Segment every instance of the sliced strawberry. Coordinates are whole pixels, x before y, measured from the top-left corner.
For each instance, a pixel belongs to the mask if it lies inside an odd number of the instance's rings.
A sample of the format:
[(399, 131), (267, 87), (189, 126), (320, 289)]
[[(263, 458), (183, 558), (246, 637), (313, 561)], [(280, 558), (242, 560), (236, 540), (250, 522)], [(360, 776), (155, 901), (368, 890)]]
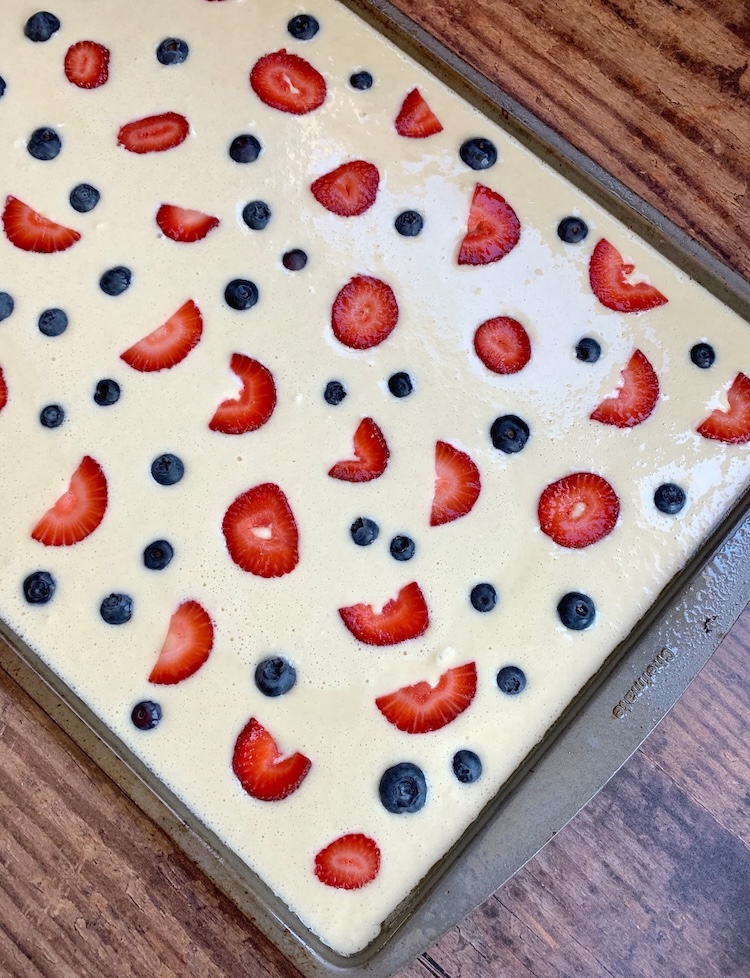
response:
[(118, 134), (118, 143), (128, 151), (137, 154), (142, 154), (165, 151), (180, 145), (189, 135), (189, 123), (185, 117), (175, 112), (168, 112), (162, 114), (139, 119), (122, 126)]
[(373, 839), (360, 833), (352, 833), (337, 838), (315, 856), (315, 874), (322, 883), (333, 888), (348, 890), (358, 889), (373, 881), (379, 873), (380, 865), (380, 850)]
[(64, 68), (66, 76), (71, 83), (82, 89), (94, 89), (106, 84), (109, 74), (110, 50), (95, 41), (85, 40), (76, 43), (69, 48), (64, 58)]
[(715, 409), (709, 417), (697, 428), (697, 432), (705, 438), (732, 444), (744, 444), (750, 442), (750, 378), (740, 371), (727, 392), (728, 404), (727, 410)]
[(355, 459), (339, 461), (328, 472), (329, 476), (338, 480), (357, 483), (370, 481), (379, 478), (385, 471), (390, 455), (390, 451), (380, 428), (371, 418), (363, 418), (355, 432), (353, 440)]
[(251, 718), (240, 733), (235, 744), (232, 761), (232, 769), (245, 791), (254, 798), (263, 801), (278, 801), (290, 795), (299, 788), (311, 768), (311, 760), (299, 752), (283, 758), (273, 737), (255, 718)]
[(316, 179), (311, 186), (311, 191), (316, 200), (329, 211), (340, 216), (348, 217), (361, 215), (374, 204), (378, 190), (380, 177), (377, 167), (365, 160), (356, 160), (344, 164)]
[(477, 684), (477, 672), (475, 663), (471, 662), (451, 669), (442, 674), (435, 686), (423, 681), (411, 686), (404, 687), (376, 699), (376, 705), (387, 721), (401, 731), (411, 734), (419, 734), (438, 730), (450, 723), (468, 708), (476, 694)]
[(611, 532), (618, 519), (620, 507), (619, 500), (612, 486), (601, 476), (587, 472), (576, 472), (547, 486), (541, 495), (538, 506), (538, 517), (541, 530), (560, 546), (575, 549), (581, 549), (599, 541)]
[(183, 243), (191, 243), (204, 239), (210, 231), (219, 225), (220, 219), (197, 210), (188, 209), (168, 204), (162, 204), (157, 212), (156, 221), (164, 235), (175, 241)]
[(429, 612), (422, 592), (417, 582), (412, 582), (401, 589), (396, 597), (387, 602), (381, 612), (377, 612), (368, 604), (359, 604), (339, 609), (339, 614), (347, 628), (357, 640), (367, 645), (382, 646), (395, 645), (418, 637), (425, 633), (429, 624)]
[(418, 88), (414, 88), (406, 96), (395, 121), (395, 128), (399, 135), (410, 138), (425, 138), (442, 131), (443, 127), (439, 120), (420, 93)]
[(593, 420), (621, 428), (636, 426), (648, 418), (655, 408), (659, 395), (659, 385), (658, 378), (650, 362), (640, 350), (636, 350), (622, 372), (622, 385), (609, 397), (602, 401), (589, 417)]
[(339, 292), (333, 304), (331, 322), (334, 336), (348, 348), (360, 350), (369, 349), (382, 343), (391, 333), (397, 324), (399, 316), (399, 307), (392, 288), (381, 280), (368, 276), (354, 276)]
[(8, 399), (8, 390), (4, 376), (2, 368), (0, 365), (0, 412), (5, 406)]
[(242, 354), (234, 353), (230, 361), (230, 369), (242, 381), (242, 388), (238, 397), (224, 400), (217, 409), (209, 423), (209, 429), (231, 435), (243, 434), (258, 429), (268, 421), (276, 405), (276, 388), (272, 374), (263, 364)]
[(206, 662), (213, 647), (214, 627), (208, 612), (196, 601), (190, 600), (182, 602), (171, 617), (167, 634), (156, 662), (149, 676), (149, 682), (161, 685), (172, 685), (190, 677)]
[(502, 316), (487, 320), (477, 328), (474, 338), (474, 347), (479, 358), (486, 367), (494, 373), (505, 374), (517, 373), (527, 365), (531, 357), (531, 346), (528, 334), (522, 324), (511, 317)]
[(66, 546), (79, 543), (95, 531), (102, 521), (107, 508), (108, 496), (107, 481), (100, 465), (91, 456), (85, 456), (72, 477), (68, 489), (36, 524), (31, 534), (32, 538), (47, 546)]
[(163, 324), (144, 337), (121, 354), (121, 359), (134, 369), (141, 372), (154, 372), (173, 367), (184, 360), (201, 339), (203, 328), (203, 322), (201, 312), (193, 300), (188, 300)]
[(303, 115), (318, 109), (323, 103), (326, 97), (326, 83), (322, 75), (307, 61), (283, 49), (261, 57), (253, 67), (250, 76), (250, 86), (263, 103), (277, 110), (297, 115)]
[(607, 308), (621, 312), (639, 312), (649, 310), (664, 304), (669, 300), (653, 286), (645, 282), (631, 283), (626, 278), (635, 271), (635, 265), (624, 262), (620, 252), (605, 239), (601, 239), (596, 245), (591, 257), (589, 267), (589, 277), (592, 290), (600, 302)]
[(436, 526), (450, 522), (468, 514), (472, 509), (480, 495), (481, 483), (479, 470), (469, 455), (446, 442), (438, 441), (436, 445), (435, 456), (436, 478), (429, 525)]
[(222, 527), (230, 556), (240, 568), (259, 577), (268, 578), (283, 576), (293, 571), (299, 561), (299, 541), (297, 525), (286, 496), (278, 486), (272, 483), (264, 483), (251, 488), (237, 497), (229, 507), (224, 517)]
[(66, 250), (80, 240), (81, 235), (76, 231), (54, 222), (43, 216), (15, 197), (8, 195), (2, 217), (3, 225), (6, 236), (13, 245), (23, 251), (48, 254)]
[(458, 256), (458, 265), (483, 265), (492, 263), (501, 259), (511, 251), (519, 241), (521, 226), (516, 213), (501, 195), (485, 186), (477, 184), (473, 195), (467, 223), (467, 233), (462, 241)]

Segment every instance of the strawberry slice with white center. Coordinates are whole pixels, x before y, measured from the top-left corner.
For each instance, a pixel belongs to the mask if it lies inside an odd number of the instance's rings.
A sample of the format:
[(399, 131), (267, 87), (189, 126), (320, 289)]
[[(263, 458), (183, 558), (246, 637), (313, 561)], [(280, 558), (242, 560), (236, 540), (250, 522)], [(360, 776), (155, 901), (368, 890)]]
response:
[(171, 617), (166, 638), (162, 646), (157, 660), (148, 678), (151, 683), (159, 685), (174, 685), (194, 675), (207, 660), (213, 647), (214, 637), (214, 626), (208, 613), (196, 600), (187, 600), (180, 604)]
[(516, 245), (520, 239), (521, 225), (516, 213), (500, 194), (481, 184), (477, 184), (474, 191), (467, 223), (467, 232), (461, 243), (457, 260), (459, 265), (483, 265), (497, 262), (508, 254)]
[(289, 796), (299, 788), (311, 768), (311, 760), (299, 752), (283, 758), (274, 738), (255, 718), (251, 718), (240, 733), (234, 747), (232, 762), (232, 769), (245, 791), (255, 799), (263, 801), (279, 801)]
[(0, 365), (0, 412), (5, 406), (8, 399), (8, 390), (7, 385), (2, 368)]
[(315, 874), (320, 881), (330, 887), (347, 890), (359, 889), (373, 881), (379, 873), (381, 856), (377, 843), (371, 838), (361, 833), (350, 833), (337, 838), (316, 855), (314, 865)]
[(264, 483), (251, 488), (237, 497), (227, 510), (223, 520), (222, 528), (230, 556), (242, 570), (264, 578), (280, 577), (293, 571), (299, 562), (299, 535), (295, 518), (285, 494), (275, 483)]
[(411, 734), (421, 734), (439, 730), (453, 721), (471, 705), (477, 690), (477, 672), (475, 663), (471, 662), (445, 671), (434, 686), (425, 681), (399, 689), (376, 699), (376, 705), (387, 721), (401, 731)]
[(576, 472), (548, 485), (542, 493), (538, 505), (538, 518), (541, 530), (557, 544), (566, 548), (579, 549), (592, 545), (607, 536), (614, 528), (618, 518), (620, 509), (619, 499), (612, 486), (601, 476), (588, 472)]
[(36, 524), (31, 533), (32, 538), (47, 546), (67, 546), (79, 543), (92, 534), (102, 522), (107, 508), (108, 498), (107, 480), (100, 465), (91, 456), (85, 456), (72, 476), (68, 489)]
[(709, 417), (698, 426), (697, 432), (705, 438), (730, 444), (745, 444), (750, 442), (750, 378), (740, 371), (735, 378), (727, 392), (728, 406), (727, 410), (715, 409)]
[(531, 358), (531, 343), (527, 332), (521, 323), (511, 317), (501, 316), (484, 321), (476, 330), (474, 338), (474, 348), (480, 360), (491, 371), (498, 374), (507, 375), (517, 373), (527, 365)]
[(118, 144), (133, 154), (143, 154), (167, 151), (181, 144), (189, 135), (189, 123), (185, 117), (175, 112), (168, 112), (135, 120), (122, 126), (118, 134)]
[(391, 646), (416, 638), (424, 634), (429, 625), (429, 611), (423, 594), (417, 582), (412, 582), (401, 589), (396, 597), (388, 601), (379, 612), (374, 610), (371, 605), (362, 603), (339, 609), (339, 614), (346, 627), (358, 641), (371, 646)]
[(253, 67), (250, 76), (250, 83), (253, 90), (263, 103), (276, 110), (297, 115), (303, 115), (318, 109), (325, 100), (327, 91), (325, 79), (308, 61), (283, 49), (261, 57)]
[(345, 217), (359, 216), (370, 208), (375, 202), (379, 186), (380, 175), (376, 166), (364, 160), (355, 160), (344, 164), (316, 179), (312, 184), (310, 189), (317, 202), (334, 214)]
[(468, 514), (473, 508), (479, 497), (481, 489), (481, 480), (478, 468), (468, 454), (443, 441), (437, 441), (435, 452), (435, 465), (436, 471), (435, 486), (430, 518), (430, 526), (437, 526), (453, 521)]
[(65, 251), (81, 239), (80, 233), (55, 222), (43, 216), (26, 204), (13, 196), (7, 196), (2, 218), (5, 235), (13, 245), (23, 251), (47, 254)]
[(193, 209), (189, 209), (169, 204), (162, 204), (157, 212), (156, 221), (163, 234), (174, 241), (184, 243), (191, 243), (204, 239), (220, 222), (218, 218)]
[(392, 288), (380, 279), (360, 275), (352, 278), (338, 293), (332, 308), (331, 324), (335, 338), (350, 349), (365, 350), (378, 345), (386, 340), (398, 323), (399, 307)]
[(622, 384), (611, 396), (602, 401), (596, 409), (591, 413), (590, 418), (601, 423), (623, 428), (633, 427), (643, 422), (653, 413), (659, 397), (659, 380), (653, 367), (641, 350), (636, 350), (622, 372)]
[(230, 362), (230, 370), (242, 381), (242, 387), (238, 397), (224, 400), (217, 409), (209, 423), (210, 430), (232, 435), (238, 435), (257, 430), (269, 420), (276, 404), (276, 389), (273, 377), (268, 368), (258, 361), (239, 353), (233, 353)]
[(425, 138), (443, 131), (443, 126), (422, 95), (418, 88), (414, 88), (406, 96), (395, 121), (395, 129), (399, 135), (409, 138)]
[(89, 90), (97, 88), (105, 84), (109, 76), (110, 50), (103, 45), (90, 40), (84, 40), (72, 45), (66, 53), (64, 61), (65, 75), (72, 84), (82, 89)]
[(657, 288), (645, 282), (630, 283), (626, 277), (635, 272), (635, 265), (624, 261), (619, 251), (605, 239), (600, 239), (592, 253), (589, 266), (589, 277), (592, 290), (600, 302), (606, 307), (612, 310), (626, 313), (646, 311), (665, 304), (668, 300)]
[(371, 418), (363, 418), (355, 432), (353, 440), (355, 459), (339, 461), (329, 470), (328, 475), (335, 479), (348, 482), (358, 483), (370, 481), (379, 478), (385, 472), (390, 455), (388, 446), (380, 428)]
[(203, 330), (203, 322), (201, 313), (194, 300), (187, 300), (167, 321), (127, 349), (121, 355), (121, 359), (138, 372), (155, 372), (171, 368), (183, 361), (200, 341)]

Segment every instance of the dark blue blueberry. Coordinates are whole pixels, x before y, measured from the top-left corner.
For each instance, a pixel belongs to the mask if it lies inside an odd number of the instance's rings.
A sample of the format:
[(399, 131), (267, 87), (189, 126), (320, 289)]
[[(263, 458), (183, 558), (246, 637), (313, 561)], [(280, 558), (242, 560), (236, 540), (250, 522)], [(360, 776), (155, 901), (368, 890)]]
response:
[(508, 415), (497, 418), (493, 423), (490, 430), (491, 439), (495, 448), (507, 454), (519, 453), (525, 446), (530, 435), (530, 429), (524, 421), (516, 416)]
[(390, 392), (397, 398), (405, 398), (413, 392), (413, 383), (410, 375), (406, 372), (401, 371), (396, 373), (390, 377), (387, 384)]
[(65, 416), (64, 408), (57, 404), (49, 404), (42, 409), (39, 416), (41, 424), (47, 428), (54, 428), (58, 427), (63, 423)]
[(601, 347), (598, 341), (590, 337), (583, 337), (576, 346), (575, 350), (577, 359), (583, 362), (592, 363), (596, 362), (601, 357)]
[(156, 59), (163, 65), (169, 66), (180, 64), (186, 61), (189, 51), (189, 46), (184, 40), (172, 37), (164, 40), (159, 44), (156, 50)]
[(250, 309), (257, 303), (259, 296), (258, 290), (255, 284), (251, 280), (235, 279), (227, 285), (224, 295), (226, 303), (233, 309), (240, 311), (244, 311)]
[(252, 163), (257, 159), (261, 152), (262, 147), (258, 139), (251, 134), (241, 134), (233, 139), (229, 148), (229, 153), (230, 157), (234, 162), (242, 164)]
[(372, 544), (377, 538), (379, 534), (379, 525), (374, 521), (365, 517), (360, 517), (353, 522), (350, 528), (350, 533), (355, 544), (362, 547)]
[(95, 208), (99, 202), (100, 198), (100, 194), (98, 190), (89, 184), (83, 183), (74, 187), (70, 194), (69, 199), (71, 205), (74, 210), (80, 213), (85, 213), (89, 212)]
[(33, 132), (27, 144), (27, 149), (30, 155), (36, 159), (42, 161), (49, 161), (55, 159), (60, 153), (62, 146), (60, 138), (54, 130), (48, 127), (42, 127)]
[(690, 356), (692, 363), (701, 369), (708, 369), (714, 364), (716, 356), (714, 349), (709, 343), (701, 342), (691, 347)]
[(166, 568), (174, 557), (174, 551), (172, 546), (168, 541), (160, 539), (151, 543), (144, 549), (143, 556), (143, 562), (146, 568), (152, 570), (162, 570)]
[(287, 270), (294, 271), (302, 270), (306, 266), (308, 258), (306, 253), (300, 249), (292, 249), (284, 254), (282, 258), (282, 264)]
[(381, 802), (387, 811), (396, 814), (414, 813), (422, 809), (427, 799), (427, 786), (425, 777), (421, 769), (416, 765), (410, 762), (400, 762), (386, 770), (382, 776), (379, 785), (379, 791)]
[(557, 606), (557, 612), (563, 625), (567, 628), (576, 631), (580, 631), (586, 629), (592, 625), (596, 616), (596, 609), (593, 600), (588, 596), (579, 592), (569, 592), (563, 596)]
[(13, 313), (15, 304), (12, 296), (6, 292), (0, 292), (0, 322), (8, 318)]
[(490, 583), (482, 582), (473, 587), (470, 594), (470, 600), (473, 607), (478, 611), (482, 613), (486, 613), (494, 609), (497, 603), (498, 597), (496, 589)]
[(407, 536), (403, 535), (397, 535), (392, 540), (390, 544), (390, 553), (397, 561), (408, 561), (415, 555), (415, 544), (413, 540)]
[(23, 583), (23, 591), (26, 601), (31, 604), (43, 604), (49, 602), (53, 596), (56, 588), (56, 582), (50, 573), (45, 571), (37, 571), (26, 577)]
[(271, 210), (268, 204), (262, 201), (257, 200), (249, 203), (243, 208), (242, 217), (245, 224), (252, 230), (263, 230), (267, 225), (271, 218)]
[(410, 237), (419, 235), (423, 228), (423, 218), (419, 213), (413, 210), (407, 210), (398, 215), (395, 220), (394, 225), (398, 233), (403, 236)]
[(497, 150), (495, 146), (488, 138), (478, 137), (465, 141), (460, 148), (459, 154), (463, 162), (473, 170), (483, 170), (489, 168), (497, 162)]
[(132, 273), (130, 269), (124, 266), (117, 266), (108, 270), (101, 276), (99, 284), (102, 291), (106, 294), (115, 297), (120, 295), (126, 291), (130, 286), (132, 282)]
[(263, 660), (257, 665), (254, 676), (256, 685), (262, 694), (269, 697), (277, 697), (285, 694), (291, 690), (295, 684), (297, 677), (295, 667), (285, 658), (278, 656)]
[(674, 515), (682, 510), (686, 501), (686, 494), (684, 490), (676, 484), (667, 483), (659, 486), (654, 493), (654, 503), (657, 509), (661, 512), (670, 515)]
[(367, 71), (354, 72), (350, 77), (349, 82), (352, 88), (356, 90), (363, 91), (370, 89), (373, 84), (373, 77), (371, 73)]
[(100, 608), (100, 613), (103, 620), (107, 623), (113, 625), (120, 625), (126, 623), (131, 619), (133, 611), (133, 600), (129, 595), (120, 593), (112, 593), (105, 598), (101, 603)]
[(44, 11), (36, 13), (30, 17), (26, 23), (24, 33), (26, 37), (35, 42), (45, 42), (60, 29), (60, 21), (54, 14)]
[(346, 390), (341, 382), (335, 380), (327, 382), (324, 392), (324, 398), (327, 403), (332, 406), (337, 406), (342, 403), (347, 395)]
[(6, 89), (6, 83), (3, 77), (1, 75), (0, 77), (0, 98), (2, 98), (5, 93)]
[(109, 406), (116, 403), (119, 400), (121, 391), (120, 386), (116, 381), (110, 378), (106, 378), (101, 380), (97, 383), (93, 397), (95, 402), (101, 406)]
[(45, 336), (54, 337), (61, 335), (67, 329), (69, 322), (68, 318), (65, 312), (58, 308), (53, 308), (43, 311), (40, 315), (38, 321), (38, 328)]
[(464, 749), (458, 751), (454, 756), (452, 762), (453, 771), (458, 781), (464, 784), (468, 784), (476, 782), (480, 777), (482, 773), (482, 764), (480, 758), (472, 751)]
[(508, 695), (516, 695), (522, 692), (526, 685), (526, 678), (524, 673), (519, 667), (513, 666), (506, 666), (499, 670), (496, 679), (500, 691)]
[(170, 486), (179, 482), (184, 477), (184, 465), (180, 458), (170, 453), (166, 453), (153, 460), (151, 467), (151, 472), (152, 476), (157, 483), (164, 486)]
[(290, 19), (287, 26), (289, 34), (294, 38), (300, 40), (310, 40), (318, 33), (320, 25), (316, 18), (310, 15), (300, 14)]
[(156, 727), (162, 718), (162, 711), (160, 705), (152, 701), (143, 701), (136, 704), (132, 710), (131, 717), (133, 724), (140, 730), (150, 730)]
[(559, 224), (557, 229), (557, 233), (560, 239), (566, 243), (580, 243), (588, 236), (589, 229), (585, 221), (578, 217), (570, 216), (563, 219)]

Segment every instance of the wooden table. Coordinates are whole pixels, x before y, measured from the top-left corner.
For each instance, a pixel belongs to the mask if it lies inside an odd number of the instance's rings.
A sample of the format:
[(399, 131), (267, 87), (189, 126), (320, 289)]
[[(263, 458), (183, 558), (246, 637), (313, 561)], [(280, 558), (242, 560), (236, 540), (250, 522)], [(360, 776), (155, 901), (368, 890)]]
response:
[[(750, 973), (750, 608), (676, 708), (596, 799), (507, 885), (401, 974), (401, 978), (655, 978), (746, 978)], [(744, 275), (750, 279), (750, 4), (738, 0), (395, 0), (403, 10)], [(13, 684), (0, 674), (0, 975), (54, 978), (219, 978), (225, 976), (291, 978), (297, 973)]]

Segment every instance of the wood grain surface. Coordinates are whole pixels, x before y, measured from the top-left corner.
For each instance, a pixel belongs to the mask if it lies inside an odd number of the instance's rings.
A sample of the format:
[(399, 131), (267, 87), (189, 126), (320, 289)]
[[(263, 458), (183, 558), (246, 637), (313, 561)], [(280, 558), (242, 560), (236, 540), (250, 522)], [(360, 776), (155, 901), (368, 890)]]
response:
[[(602, 792), (510, 883), (401, 973), (400, 978), (744, 978), (750, 976), (750, 614), (749, 608), (672, 713)], [(396, 0), (399, 7), (742, 274), (750, 279), (750, 3), (737, 0)], [(58, 978), (292, 978), (298, 973), (4, 674), (0, 674), (0, 976)]]

